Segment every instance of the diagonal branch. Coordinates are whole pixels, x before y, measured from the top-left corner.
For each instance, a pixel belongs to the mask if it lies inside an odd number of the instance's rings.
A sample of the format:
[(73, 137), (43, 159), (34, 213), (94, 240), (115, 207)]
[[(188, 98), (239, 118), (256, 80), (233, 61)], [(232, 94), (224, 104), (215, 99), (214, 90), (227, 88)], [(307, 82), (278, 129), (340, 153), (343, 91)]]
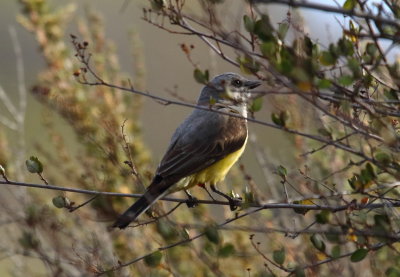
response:
[(354, 10), (347, 10), (342, 8), (326, 5), (308, 2), (306, 1), (280, 0), (253, 0), (254, 3), (273, 4), (278, 4), (285, 5), (297, 8), (304, 8), (333, 13), (351, 16), (360, 18), (368, 20), (372, 20), (376, 22), (385, 24), (393, 26), (399, 29), (400, 25), (399, 21), (393, 20), (369, 13), (361, 13)]

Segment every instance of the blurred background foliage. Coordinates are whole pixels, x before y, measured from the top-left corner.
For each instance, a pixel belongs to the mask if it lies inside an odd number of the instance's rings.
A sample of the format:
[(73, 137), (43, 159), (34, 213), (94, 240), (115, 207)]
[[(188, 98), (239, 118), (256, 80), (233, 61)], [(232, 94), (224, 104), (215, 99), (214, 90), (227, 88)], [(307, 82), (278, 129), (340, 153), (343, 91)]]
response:
[[(247, 201), (287, 202), (286, 193), (292, 203), (349, 206), (342, 212), (273, 209), (258, 212), (222, 226), (224, 221), (235, 216), (227, 207), (202, 205), (190, 210), (182, 205), (167, 217), (123, 231), (112, 231), (107, 228), (118, 214), (132, 203), (132, 198), (98, 197), (88, 204), (72, 212), (55, 206), (69, 206), (59, 200), (72, 202), (76, 206), (91, 198), (83, 195), (3, 185), (0, 196), (1, 218), (1, 274), (7, 276), (80, 276), (95, 275), (146, 254), (153, 253), (131, 265), (104, 274), (111, 276), (300, 276), (400, 276), (398, 245), (397, 187), (386, 186), (398, 181), (398, 88), (400, 83), (396, 24), (366, 24), (335, 14), (325, 31), (297, 10), (282, 6), (251, 5), (248, 1), (195, 1), (155, 1), (102, 4), (104, 16), (90, 0), (83, 4), (41, 0), (23, 0), (18, 2), (17, 20), (24, 32), (11, 31), (2, 35), (16, 51), (29, 38), (34, 38), (27, 53), (39, 53), (40, 70), (36, 73), (31, 62), (22, 68), (18, 62), (26, 56), (17, 51), (15, 61), (18, 78), (15, 86), (9, 85), (1, 98), (0, 161), (10, 180), (40, 182), (91, 190), (140, 193), (149, 182), (173, 130), (188, 111), (104, 86), (87, 86), (76, 81), (83, 71), (75, 56), (70, 33), (91, 53), (91, 65), (98, 75), (109, 83), (141, 90), (192, 103), (202, 85), (210, 76), (227, 71), (240, 72), (263, 80), (265, 92), (274, 91), (252, 104), (252, 111), (257, 119), (272, 123), (275, 129), (251, 123), (251, 136), (246, 154), (221, 187), (239, 194)], [(188, 21), (197, 26), (199, 32), (221, 40), (217, 47), (225, 55), (219, 56), (193, 36), (180, 36), (168, 31), (193, 32)], [(346, 0), (340, 8), (364, 12), (377, 5)], [(398, 23), (399, 5), (387, 0), (383, 14)], [(113, 14), (114, 20), (135, 18), (142, 25), (129, 30), (112, 24)], [(43, 167), (39, 176), (26, 171), (25, 160), (36, 161), (31, 155), (38, 157)], [(156, 249), (200, 234), (205, 234), (192, 242), (160, 251)], [(357, 204), (385, 203), (384, 208), (357, 210)], [(160, 203), (157, 207), (162, 214), (174, 207), (172, 203)], [(209, 199), (201, 189), (192, 191), (199, 199)], [(8, 77), (14, 64), (3, 67)], [(111, 38), (126, 46), (121, 49)], [(320, 21), (326, 14), (319, 13)], [(24, 94), (24, 84), (29, 95)]]

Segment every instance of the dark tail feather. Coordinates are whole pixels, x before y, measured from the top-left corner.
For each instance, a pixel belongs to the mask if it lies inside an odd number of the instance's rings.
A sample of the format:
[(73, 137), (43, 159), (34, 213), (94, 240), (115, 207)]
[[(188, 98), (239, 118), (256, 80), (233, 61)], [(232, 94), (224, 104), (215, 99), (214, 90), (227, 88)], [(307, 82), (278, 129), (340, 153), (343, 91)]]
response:
[(159, 183), (157, 184), (151, 184), (148, 188), (144, 195), (140, 198), (120, 216), (112, 226), (114, 228), (118, 228), (122, 229), (126, 227), (139, 216), (152, 206), (157, 200), (165, 195), (168, 188), (164, 183)]

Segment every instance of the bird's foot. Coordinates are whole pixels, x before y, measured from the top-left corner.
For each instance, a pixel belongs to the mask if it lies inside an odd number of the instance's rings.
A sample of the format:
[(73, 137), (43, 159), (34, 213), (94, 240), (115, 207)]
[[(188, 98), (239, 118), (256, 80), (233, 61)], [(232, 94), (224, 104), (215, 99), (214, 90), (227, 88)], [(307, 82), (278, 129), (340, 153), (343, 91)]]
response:
[(228, 199), (227, 197), (229, 204), (231, 212), (232, 211), (236, 210), (237, 208), (241, 206), (242, 202), (242, 198), (240, 197), (235, 198), (231, 197)]
[(211, 190), (215, 193), (216, 193), (225, 198), (229, 202), (230, 210), (233, 211), (240, 207), (242, 202), (242, 198), (240, 197), (235, 197), (235, 198), (228, 195), (218, 190), (215, 186), (216, 185), (210, 185)]
[(198, 199), (190, 194), (188, 191), (185, 191), (186, 194), (188, 198), (186, 201), (186, 204), (188, 208), (193, 208), (197, 206), (198, 206)]

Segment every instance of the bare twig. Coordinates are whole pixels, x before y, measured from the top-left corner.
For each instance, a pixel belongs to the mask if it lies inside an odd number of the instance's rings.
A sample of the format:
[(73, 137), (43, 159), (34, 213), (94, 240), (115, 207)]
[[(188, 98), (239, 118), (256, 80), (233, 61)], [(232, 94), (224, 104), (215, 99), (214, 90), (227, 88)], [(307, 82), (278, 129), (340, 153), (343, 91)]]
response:
[(94, 196), (81, 204), (80, 205), (68, 208), (69, 212), (73, 212), (78, 209), (88, 204), (92, 201), (96, 199), (99, 195), (96, 195)]
[[(169, 245), (164, 246), (157, 249), (145, 255), (139, 257), (127, 262), (118, 264), (118, 265), (108, 270), (106, 270), (102, 272), (95, 276), (100, 276), (120, 269), (127, 266), (131, 265), (137, 262), (142, 260), (158, 251), (162, 251), (178, 246), (189, 243), (199, 238), (204, 236), (207, 232), (202, 232), (194, 236)], [(236, 215), (235, 217), (229, 219), (222, 223), (215, 226), (217, 228), (224, 226), (228, 224), (244, 217), (248, 216), (261, 210), (263, 209), (261, 208), (257, 208), (240, 215)]]
[[(263, 204), (255, 203), (244, 203), (245, 207), (250, 207), (264, 209), (296, 209), (319, 210), (327, 210), (333, 212), (337, 212), (346, 210), (351, 207), (353, 210), (374, 209), (385, 207), (385, 203), (369, 204), (363, 204), (351, 203), (344, 205), (335, 206), (327, 205), (308, 205), (285, 203), (267, 203)], [(93, 195), (99, 195), (112, 197), (124, 197), (139, 198), (143, 196), (143, 194), (133, 194), (125, 193), (105, 192), (97, 191), (63, 187), (56, 186), (17, 182), (9, 180), (7, 181), (0, 181), (0, 184), (17, 186), (30, 187), (36, 188), (70, 192)], [(200, 204), (229, 206), (231, 204), (227, 201), (211, 200), (196, 200), (196, 203)], [(164, 197), (159, 200), (181, 203), (190, 203), (188, 199), (184, 199), (168, 197)], [(400, 207), (400, 201), (391, 204), (395, 207)], [(319, 196), (319, 198), (324, 199), (331, 197), (329, 196)], [(305, 197), (298, 200), (297, 201), (313, 198), (311, 197)], [(395, 183), (391, 186), (400, 186), (400, 183)]]
[(328, 12), (356, 17), (375, 21), (376, 22), (385, 24), (393, 26), (400, 29), (399, 21), (386, 18), (372, 14), (362, 13), (358, 12), (354, 10), (347, 10), (337, 7), (326, 5), (314, 3), (306, 1), (281, 0), (254, 0), (253, 3), (275, 4), (279, 4), (287, 6), (295, 7), (300, 8), (305, 8)]

